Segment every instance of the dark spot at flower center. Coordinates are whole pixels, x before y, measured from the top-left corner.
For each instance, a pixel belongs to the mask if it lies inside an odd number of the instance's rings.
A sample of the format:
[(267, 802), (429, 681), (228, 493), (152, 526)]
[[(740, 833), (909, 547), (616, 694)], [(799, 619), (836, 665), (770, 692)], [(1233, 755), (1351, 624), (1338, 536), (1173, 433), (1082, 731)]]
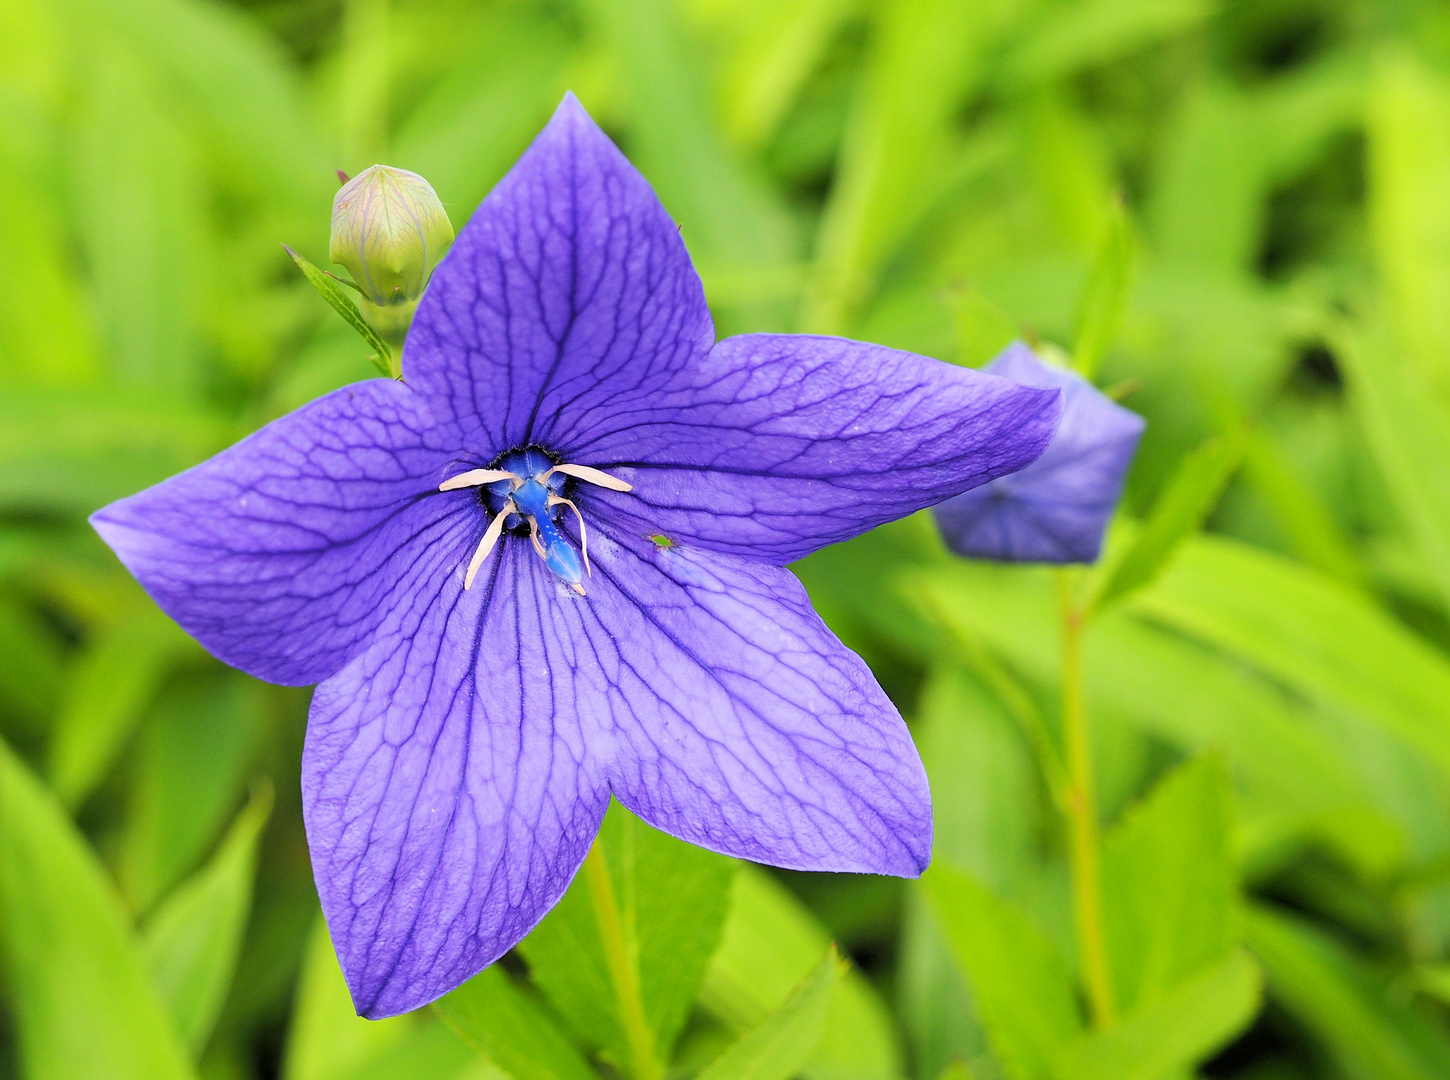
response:
[(548, 497), (552, 495), (572, 498), (574, 485), (572, 479), (560, 472), (549, 473), (560, 462), (556, 456), (538, 446), (507, 451), (491, 462), (489, 467), (511, 472), (525, 481), (516, 488), (506, 479), (480, 487), (480, 498), (492, 516), (500, 513), (511, 499), (518, 512), (509, 512), (503, 530), (515, 535), (525, 536), (530, 534), (529, 516), (541, 521), (558, 521), (565, 509), (563, 504), (548, 505)]

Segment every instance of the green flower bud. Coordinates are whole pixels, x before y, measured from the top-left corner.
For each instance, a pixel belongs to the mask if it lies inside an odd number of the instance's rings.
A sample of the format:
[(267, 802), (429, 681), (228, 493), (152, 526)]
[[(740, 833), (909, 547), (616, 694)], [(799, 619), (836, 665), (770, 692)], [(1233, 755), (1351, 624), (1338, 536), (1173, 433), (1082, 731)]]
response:
[(360, 290), (361, 313), (382, 337), (394, 343), (402, 342), (432, 270), (454, 240), (454, 230), (435, 191), (420, 175), (400, 169), (375, 164), (343, 185), (334, 198), (329, 258), (347, 268)]

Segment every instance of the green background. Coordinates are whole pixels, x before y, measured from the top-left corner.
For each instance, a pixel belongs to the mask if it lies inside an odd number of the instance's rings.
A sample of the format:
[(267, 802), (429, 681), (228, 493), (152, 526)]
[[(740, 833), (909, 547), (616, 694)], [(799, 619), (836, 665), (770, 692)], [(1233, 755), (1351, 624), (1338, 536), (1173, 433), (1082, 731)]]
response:
[[(1404, 0), (706, 0), (207, 2), (187, 0), (0, 0), (0, 1077), (380, 1079), (896, 1078), (1446, 1078), (1450, 1070), (1450, 8)], [(1101, 360), (1095, 377), (1149, 421), (1104, 565), (1068, 583), (1103, 596), (1082, 643), (1102, 839), (1101, 928), (1113, 1022), (1093, 1023), (1074, 922), (1058, 721), (1063, 671), (1052, 573), (951, 559), (923, 515), (814, 556), (797, 567), (829, 625), (868, 660), (911, 724), (934, 783), (937, 861), (922, 883), (741, 868), (612, 814), (593, 891), (577, 887), (520, 950), (433, 1009), (375, 1025), (354, 1018), (317, 910), (299, 811), (298, 766), (308, 693), (260, 684), (211, 660), (156, 610), (84, 523), (89, 511), (178, 471), (326, 390), (371, 375), (366, 347), (306, 284), (281, 242), (325, 266), (334, 173), (383, 161), (427, 176), (459, 227), (571, 88), (655, 185), (697, 261), (721, 329), (838, 332), (976, 366), (1018, 334), (1054, 355)]]

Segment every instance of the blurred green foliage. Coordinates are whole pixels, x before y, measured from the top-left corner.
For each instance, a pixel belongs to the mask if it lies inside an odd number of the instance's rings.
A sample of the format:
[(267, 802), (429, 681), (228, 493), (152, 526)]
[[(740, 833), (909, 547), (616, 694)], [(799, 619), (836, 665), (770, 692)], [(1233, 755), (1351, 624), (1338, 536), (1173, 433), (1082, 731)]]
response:
[[(580, 1080), (593, 1076), (861, 1080), (1445, 1078), (1450, 1067), (1450, 8), (1429, 0), (208, 0), (0, 0), (0, 296), (7, 298), (0, 426), (0, 1077)], [(1103, 566), (1077, 582), (1088, 602), (1083, 678), (1093, 735), (1110, 1026), (1090, 1024), (1072, 909), (1059, 710), (1064, 671), (1051, 573), (953, 561), (919, 517), (814, 556), (798, 567), (827, 622), (868, 660), (911, 722), (934, 784), (936, 864), (920, 883), (737, 868), (611, 811), (604, 857), (518, 952), (429, 1011), (375, 1024), (355, 1018), (319, 917), (302, 833), (297, 774), (307, 694), (258, 684), (210, 660), (152, 606), (83, 522), (88, 511), (182, 469), (322, 391), (370, 375), (366, 347), (313, 293), (280, 244), (324, 264), (334, 173), (384, 161), (427, 176), (459, 226), (541, 125), (570, 87), (656, 185), (704, 275), (720, 329), (838, 331), (976, 366), (1019, 334), (1115, 387), (1150, 423)]]

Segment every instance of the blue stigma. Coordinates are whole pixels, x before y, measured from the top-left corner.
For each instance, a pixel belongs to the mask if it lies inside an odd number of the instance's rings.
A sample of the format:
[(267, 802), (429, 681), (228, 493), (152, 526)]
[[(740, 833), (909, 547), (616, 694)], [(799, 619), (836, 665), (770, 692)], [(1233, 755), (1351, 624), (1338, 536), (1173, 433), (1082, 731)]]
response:
[(526, 525), (536, 540), (539, 552), (549, 570), (568, 585), (579, 587), (585, 570), (579, 554), (556, 522), (565, 508), (562, 504), (548, 505), (549, 497), (561, 494), (568, 479), (562, 472), (546, 476), (556, 463), (548, 455), (538, 449), (527, 449), (508, 453), (492, 467), (510, 472), (524, 481), (515, 488), (510, 480), (497, 481), (484, 487), (484, 498), (492, 514), (503, 512), (511, 500), (515, 511), (508, 514), (503, 526), (513, 531), (522, 531)]

